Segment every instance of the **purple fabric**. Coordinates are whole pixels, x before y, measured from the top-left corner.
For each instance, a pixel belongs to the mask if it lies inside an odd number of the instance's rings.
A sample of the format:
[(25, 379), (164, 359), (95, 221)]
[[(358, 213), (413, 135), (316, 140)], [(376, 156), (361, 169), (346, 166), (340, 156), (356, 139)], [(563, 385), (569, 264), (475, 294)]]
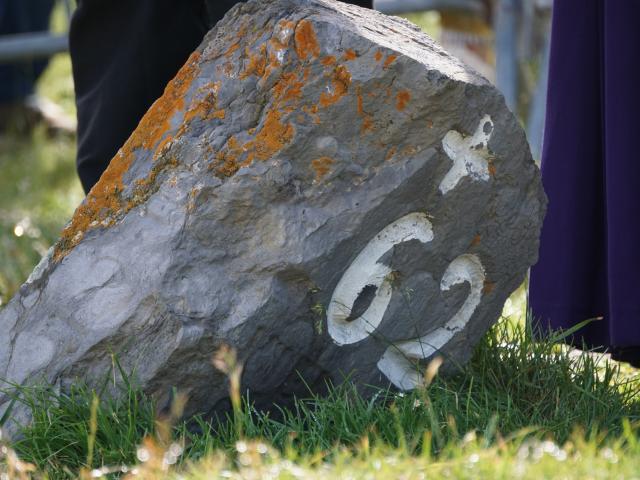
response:
[(640, 27), (640, 0), (556, 0), (554, 5), (547, 113), (542, 161), (543, 182), (549, 198), (549, 206), (542, 233), (540, 259), (531, 274), (530, 302), (535, 316), (543, 327), (566, 328), (588, 318), (605, 317), (579, 331), (574, 341), (581, 345), (583, 339), (591, 348), (640, 346), (640, 121)]

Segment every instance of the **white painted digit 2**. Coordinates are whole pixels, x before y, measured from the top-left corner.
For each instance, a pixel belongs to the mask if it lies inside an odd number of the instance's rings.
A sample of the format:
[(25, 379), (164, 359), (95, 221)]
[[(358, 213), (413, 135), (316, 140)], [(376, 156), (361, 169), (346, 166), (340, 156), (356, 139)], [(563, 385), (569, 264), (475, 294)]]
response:
[[(380, 258), (396, 245), (412, 240), (428, 243), (434, 239), (432, 225), (424, 213), (413, 212), (387, 226), (370, 241), (348, 268), (335, 288), (327, 311), (328, 331), (335, 343), (342, 345), (355, 343), (368, 337), (381, 323), (390, 301), (392, 293), (392, 269), (379, 262)], [(446, 270), (440, 284), (441, 291), (448, 291), (452, 286), (464, 283), (470, 284), (470, 293), (462, 306), (447, 323), (423, 336), (389, 346), (376, 365), (396, 387), (405, 390), (413, 389), (422, 383), (422, 376), (416, 365), (418, 360), (427, 358), (439, 350), (464, 328), (480, 303), (485, 279), (485, 272), (479, 258), (472, 254), (463, 254), (452, 261)], [(449, 131), (443, 140), (444, 150), (454, 163), (442, 182), (439, 190), (445, 194), (456, 186), (464, 175), (476, 180), (488, 181), (488, 142), (493, 132), (493, 124), (490, 116), (484, 115), (474, 135), (466, 137), (455, 131)], [(374, 297), (364, 313), (354, 319), (350, 318), (354, 303), (367, 286), (376, 287)]]
[(485, 277), (484, 270), (477, 255), (466, 254), (458, 257), (450, 264), (443, 276), (440, 286), (442, 291), (447, 291), (454, 285), (466, 282), (470, 284), (470, 292), (465, 302), (452, 318), (444, 325), (423, 336), (413, 340), (402, 342), (389, 346), (377, 364), (379, 368), (396, 387), (405, 390), (413, 389), (422, 383), (423, 376), (417, 367), (417, 361), (433, 355), (452, 339), (454, 335), (462, 330), (470, 319), (481, 300)]

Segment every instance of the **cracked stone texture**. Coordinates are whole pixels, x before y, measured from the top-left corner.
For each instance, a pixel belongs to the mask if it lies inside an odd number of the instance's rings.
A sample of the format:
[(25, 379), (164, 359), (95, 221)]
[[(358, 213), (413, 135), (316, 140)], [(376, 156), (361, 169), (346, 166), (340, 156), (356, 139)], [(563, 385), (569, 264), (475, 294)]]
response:
[[(389, 347), (443, 328), (470, 296), (470, 284), (452, 274), (441, 284), (449, 265), (461, 255), (481, 261), (484, 285), (473, 294), (480, 299), (462, 328), (448, 330), (450, 338), (439, 350), (450, 365), (467, 361), (476, 342), (499, 316), (504, 302), (537, 258), (538, 241), (546, 200), (523, 131), (495, 88), (406, 21), (330, 0), (255, 0), (234, 7), (206, 38), (139, 125), (65, 229), (62, 236), (0, 316), (0, 377), (17, 383), (46, 382), (63, 389), (78, 378), (98, 383), (111, 367), (113, 352), (148, 392), (166, 400), (174, 386), (190, 396), (187, 411), (211, 413), (228, 405), (227, 382), (209, 360), (222, 343), (234, 346), (244, 363), (243, 385), (260, 408), (307, 392), (301, 378), (314, 389), (323, 390), (327, 378), (338, 383), (347, 375), (360, 385), (388, 386), (390, 380), (376, 365)], [(329, 334), (327, 310), (341, 277), (371, 240), (392, 222), (417, 211), (430, 226), (433, 237), (397, 242), (377, 262), (383, 271), (377, 284), (364, 277), (351, 317), (360, 315), (385, 284), (391, 296), (379, 325), (362, 340), (340, 346)], [(29, 417), (17, 405), (14, 419)]]

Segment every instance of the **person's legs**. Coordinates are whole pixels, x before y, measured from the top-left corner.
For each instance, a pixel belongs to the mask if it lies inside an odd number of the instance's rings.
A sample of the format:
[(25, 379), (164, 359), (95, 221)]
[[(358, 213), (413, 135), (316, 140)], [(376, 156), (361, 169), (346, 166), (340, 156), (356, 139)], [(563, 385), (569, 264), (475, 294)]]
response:
[(603, 53), (604, 127), (607, 234), (607, 257), (609, 297), (609, 312), (608, 324), (611, 343), (614, 347), (627, 347), (620, 350), (631, 360), (635, 355), (635, 365), (640, 364), (640, 279), (638, 272), (640, 261), (640, 227), (637, 222), (640, 217), (640, 164), (638, 160), (636, 131), (637, 125), (636, 115), (640, 107), (640, 94), (638, 87), (640, 80), (640, 67), (637, 63), (637, 53), (640, 46), (640, 32), (637, 27), (637, 19), (640, 14), (640, 0), (613, 0), (604, 2), (604, 32)]
[(608, 312), (605, 202), (604, 179), (601, 61), (602, 21), (602, 0), (560, 0), (554, 6), (547, 111), (542, 166), (543, 183), (549, 199), (548, 209), (542, 231), (539, 262), (531, 270), (530, 300), (533, 312), (543, 327), (568, 328), (581, 321), (596, 317), (605, 317), (604, 321), (594, 322), (576, 334), (575, 341), (579, 347), (583, 338), (591, 347), (610, 345), (607, 317)]
[(160, 97), (166, 85), (201, 41), (207, 30), (206, 13), (203, 0), (141, 0), (129, 1), (97, 0), (80, 0), (72, 20), (70, 35), (70, 51), (72, 59), (78, 117), (78, 148), (77, 163), (79, 176), (86, 192), (94, 185), (119, 148), (134, 130), (142, 116), (154, 101)]

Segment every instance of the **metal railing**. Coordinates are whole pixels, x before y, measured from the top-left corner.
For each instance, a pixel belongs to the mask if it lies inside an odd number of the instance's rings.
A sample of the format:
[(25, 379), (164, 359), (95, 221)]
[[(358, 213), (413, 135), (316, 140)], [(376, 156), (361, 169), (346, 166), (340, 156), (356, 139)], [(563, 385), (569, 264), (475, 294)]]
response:
[(35, 33), (31, 33), (7, 35), (0, 37), (0, 63), (12, 62), (37, 59), (50, 57), (55, 54), (68, 50), (68, 36), (65, 34), (58, 35), (45, 32), (39, 32)]
[[(4, 63), (45, 58), (47, 58), (57, 53), (63, 52), (68, 50), (68, 34), (57, 34), (49, 32), (33, 32), (0, 36), (0, 62)], [(72, 0), (59, 0), (63, 4), (67, 18), (67, 23), (69, 23), (73, 9)]]
[[(47, 58), (55, 54), (68, 50), (68, 34), (55, 34), (48, 32), (35, 32), (20, 34), (0, 36), (0, 61), (5, 63), (43, 58)], [(374, 8), (384, 13), (391, 14), (406, 13), (418, 11), (448, 8), (481, 11), (483, 7), (481, 3), (476, 0), (374, 0)], [(61, 0), (64, 5), (69, 19), (73, 8), (71, 0)]]
[(406, 13), (429, 10), (454, 9), (473, 11), (480, 13), (484, 11), (484, 7), (482, 3), (477, 0), (374, 0), (374, 9), (386, 14), (397, 14)]

